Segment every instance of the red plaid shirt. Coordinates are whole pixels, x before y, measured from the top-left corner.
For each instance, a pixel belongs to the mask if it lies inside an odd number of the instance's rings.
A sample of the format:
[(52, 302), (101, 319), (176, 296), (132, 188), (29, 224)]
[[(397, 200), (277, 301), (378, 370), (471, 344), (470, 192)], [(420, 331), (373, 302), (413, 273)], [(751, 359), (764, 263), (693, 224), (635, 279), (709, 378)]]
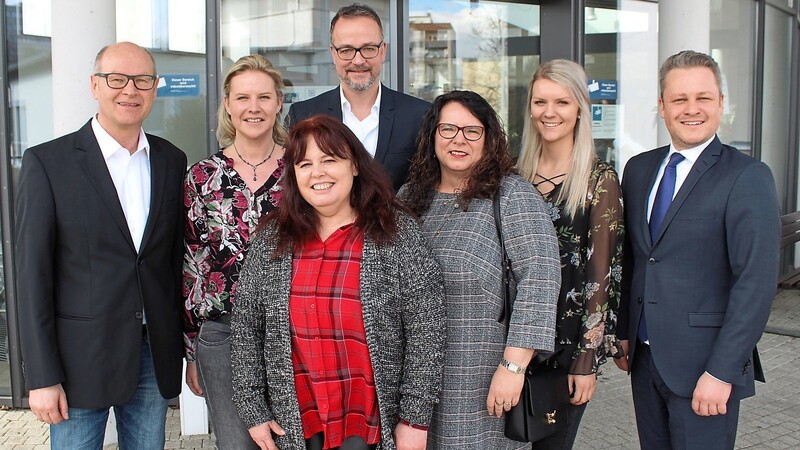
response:
[(293, 259), (293, 274), (289, 306), (294, 374), (305, 439), (322, 432), (325, 438), (324, 449), (339, 447), (347, 436), (360, 436), (370, 445), (380, 442), (380, 417), (372, 367), (365, 335), (359, 284), (363, 243), (363, 232), (350, 224), (337, 230), (324, 243), (318, 238), (296, 247)]

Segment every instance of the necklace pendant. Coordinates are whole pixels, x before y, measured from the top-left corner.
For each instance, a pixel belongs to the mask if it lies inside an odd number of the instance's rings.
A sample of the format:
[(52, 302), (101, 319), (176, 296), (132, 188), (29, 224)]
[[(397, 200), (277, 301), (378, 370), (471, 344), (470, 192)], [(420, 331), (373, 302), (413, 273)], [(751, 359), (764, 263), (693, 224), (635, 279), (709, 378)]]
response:
[(255, 170), (254, 169), (253, 180), (254, 182), (257, 181), (257, 175)]

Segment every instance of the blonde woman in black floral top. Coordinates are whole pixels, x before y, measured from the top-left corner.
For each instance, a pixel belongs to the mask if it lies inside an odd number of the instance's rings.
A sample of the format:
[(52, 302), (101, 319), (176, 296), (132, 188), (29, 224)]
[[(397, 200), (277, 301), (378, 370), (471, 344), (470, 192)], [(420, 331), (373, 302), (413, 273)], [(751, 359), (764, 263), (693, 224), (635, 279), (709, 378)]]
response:
[(193, 165), (186, 175), (184, 202), (186, 208), (185, 251), (183, 274), (183, 291), (185, 311), (184, 337), (187, 361), (186, 380), (192, 392), (206, 397), (218, 449), (258, 449), (238, 415), (233, 403), (230, 361), (230, 319), (241, 269), (253, 234), (261, 217), (277, 207), (281, 194), (279, 183), (284, 170), (283, 157), (286, 134), (279, 119), (283, 100), (283, 82), (280, 74), (267, 59), (259, 55), (250, 55), (241, 58), (230, 68), (223, 84), (224, 98), (219, 108), (217, 137), (223, 150)]
[(623, 237), (622, 200), (617, 174), (609, 164), (599, 161), (595, 153), (591, 132), (590, 109), (586, 76), (581, 66), (568, 60), (553, 60), (542, 65), (534, 74), (529, 86), (529, 113), (525, 120), (525, 133), (518, 169), (542, 194), (550, 210), (550, 214), (558, 236), (562, 271), (562, 281), (558, 305), (555, 350), (559, 353), (557, 370), (567, 370), (572, 399), (567, 426), (549, 437), (533, 444), (533, 449), (571, 449), (587, 402), (592, 398), (596, 385), (596, 373), (607, 357), (619, 358), (624, 355), (615, 334), (619, 304)]

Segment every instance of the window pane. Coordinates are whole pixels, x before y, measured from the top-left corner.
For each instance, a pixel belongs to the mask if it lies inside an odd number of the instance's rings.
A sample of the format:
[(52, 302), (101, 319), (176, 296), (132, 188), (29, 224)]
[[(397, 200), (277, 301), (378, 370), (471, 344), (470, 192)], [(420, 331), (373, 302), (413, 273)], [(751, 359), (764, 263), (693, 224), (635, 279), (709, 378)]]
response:
[(764, 87), (762, 100), (763, 114), (762, 119), (761, 160), (769, 166), (774, 176), (779, 200), (782, 207), (786, 207), (786, 189), (788, 173), (788, 160), (790, 124), (790, 99), (788, 94), (791, 90), (791, 83), (798, 83), (791, 79), (791, 62), (787, 55), (791, 55), (792, 49), (791, 40), (794, 18), (777, 8), (767, 5), (765, 17), (764, 54)]
[[(256, 53), (266, 56), (281, 73), (287, 86), (283, 111), (285, 116), (291, 103), (308, 99), (339, 85), (339, 79), (335, 70), (329, 49), (330, 43), (330, 22), (338, 9), (354, 3), (350, 0), (321, 1), (317, 0), (276, 0), (272, 1), (252, 0), (221, 0), (222, 15), (221, 32), (222, 78), (229, 67), (240, 57)], [(395, 44), (391, 35), (390, 0), (372, 0), (361, 2), (375, 9), (382, 21), (385, 41), (391, 46)], [(381, 81), (390, 88), (391, 58), (390, 49), (381, 70)]]
[(526, 109), (527, 86), (531, 76), (539, 64), (539, 6), (486, 1), (478, 3), (446, 0), (409, 0), (409, 30), (410, 34), (409, 65), (410, 94), (429, 100), (441, 94), (455, 89), (472, 90), (486, 98), (499, 114), (508, 131), (510, 148), (513, 154), (518, 154)]
[(657, 125), (659, 120), (657, 106), (658, 90), (658, 5), (650, 2), (621, 0), (615, 9), (587, 7), (585, 11), (586, 46), (585, 67), (590, 83), (589, 89), (592, 106), (591, 116), (594, 141), (598, 156), (614, 165), (620, 174), (627, 160), (639, 153), (652, 149), (657, 141)]
[[(721, 69), (724, 100), (724, 110), (718, 133), (721, 141), (734, 146), (752, 156), (752, 113), (753, 109), (752, 90), (755, 63), (753, 41), (756, 10), (756, 2), (736, 0), (719, 2), (712, 2), (710, 40), (713, 58), (717, 61)], [(764, 65), (767, 70), (772, 66)]]
[(156, 0), (145, 2), (137, 0), (117, 0), (117, 41), (130, 41), (149, 49), (153, 54), (160, 79), (158, 85), (158, 95), (152, 111), (144, 123), (145, 131), (168, 139), (186, 153), (190, 164), (208, 156), (208, 122), (206, 118), (206, 102), (205, 3), (192, 0)]

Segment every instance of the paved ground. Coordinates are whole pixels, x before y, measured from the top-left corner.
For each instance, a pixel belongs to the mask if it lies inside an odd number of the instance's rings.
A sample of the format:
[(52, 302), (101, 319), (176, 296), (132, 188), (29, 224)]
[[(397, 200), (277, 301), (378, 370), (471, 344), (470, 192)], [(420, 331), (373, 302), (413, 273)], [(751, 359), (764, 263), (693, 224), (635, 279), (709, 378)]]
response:
[[(785, 291), (776, 296), (768, 327), (759, 344), (760, 352), (768, 383), (756, 383), (757, 395), (742, 402), (739, 429), (736, 449), (783, 450), (800, 448), (800, 291)], [(626, 375), (610, 364), (605, 366), (596, 395), (587, 408), (575, 446), (575, 450), (618, 449), (639, 449), (638, 440), (634, 423), (629, 381)], [(19, 450), (39, 450), (49, 449), (48, 429), (37, 421), (28, 410), (0, 410), (0, 449)], [(180, 422), (178, 409), (169, 409), (167, 421), (167, 449), (201, 449), (214, 448), (212, 435), (180, 436)], [(105, 450), (115, 450), (117, 446), (107, 446)]]

